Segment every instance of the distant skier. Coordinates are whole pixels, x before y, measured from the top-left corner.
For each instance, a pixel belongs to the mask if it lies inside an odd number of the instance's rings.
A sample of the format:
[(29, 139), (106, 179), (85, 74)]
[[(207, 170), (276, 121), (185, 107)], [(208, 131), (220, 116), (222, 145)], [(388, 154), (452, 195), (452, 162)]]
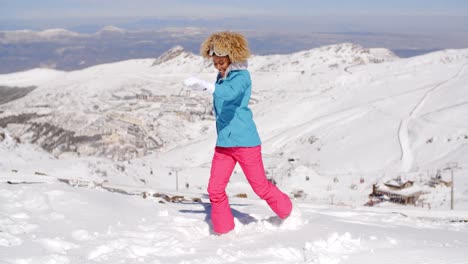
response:
[(191, 77), (185, 80), (184, 84), (194, 90), (206, 91), (213, 94), (214, 113), (216, 117), (217, 139), (214, 156), (213, 155), (208, 191), (212, 207), (211, 216), (214, 232), (221, 235), (234, 229), (234, 220), (225, 190), (233, 170), (238, 161), (248, 181), (256, 194), (268, 203), (271, 209), (282, 219), (288, 218), (292, 211), (292, 204), (290, 198), (269, 181), (267, 180), (263, 164), (261, 152), (261, 141), (256, 128), (251, 111), (248, 106), (251, 95), (251, 81), (247, 60), (250, 55), (247, 40), (239, 33), (225, 31), (213, 34), (204, 41), (201, 46), (201, 55), (206, 58), (212, 58), (214, 67), (219, 71), (215, 83), (208, 82), (195, 77)]

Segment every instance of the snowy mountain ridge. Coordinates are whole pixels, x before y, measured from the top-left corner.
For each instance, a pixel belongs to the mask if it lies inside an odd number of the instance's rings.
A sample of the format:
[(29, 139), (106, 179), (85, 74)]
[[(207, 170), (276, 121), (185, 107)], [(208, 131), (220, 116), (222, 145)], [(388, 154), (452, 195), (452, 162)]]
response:
[(85, 37), (86, 35), (67, 30), (65, 29), (57, 28), (55, 29), (49, 29), (41, 31), (26, 30), (4, 31), (0, 31), (0, 43), (4, 43), (6, 44), (25, 41), (33, 42), (38, 41), (43, 41), (58, 40), (63, 37), (72, 38), (76, 38)]
[[(249, 61), (249, 70), (256, 72), (299, 72), (312, 71), (320, 69), (327, 70), (329, 69), (342, 68), (346, 66), (357, 65), (372, 63), (379, 63), (394, 60), (398, 58), (394, 53), (387, 49), (366, 49), (359, 45), (348, 43), (331, 45), (304, 51), (283, 55), (272, 55), (262, 56), (254, 55)], [(200, 61), (200, 57), (186, 51), (180, 46), (176, 46), (160, 56), (154, 63), (154, 66), (166, 63), (159, 69), (168, 74), (175, 67), (181, 71), (194, 71), (194, 67), (198, 67), (201, 70), (213, 72), (212, 62), (204, 60)]]
[[(84, 141), (87, 146), (81, 154), (109, 155), (113, 150), (94, 149), (88, 145), (98, 141), (105, 140), (103, 134), (111, 136), (119, 126), (111, 128), (103, 128), (109, 119), (118, 119), (122, 123), (139, 126), (138, 118), (127, 113), (110, 112), (117, 107), (121, 111), (151, 108), (156, 105), (153, 101), (159, 101), (159, 107), (170, 108), (169, 112), (177, 111), (175, 104), (187, 97), (196, 115), (204, 115), (200, 118), (209, 118), (210, 113), (207, 98), (185, 91), (180, 96), (181, 85), (172, 81), (162, 89), (157, 89), (159, 75), (164, 73), (173, 74), (177, 72), (195, 72), (214, 73), (211, 63), (191, 53), (184, 51), (182, 47), (174, 47), (154, 61), (151, 68), (147, 67), (148, 60), (135, 60), (91, 67), (80, 71), (66, 73), (49, 70), (33, 70), (22, 73), (5, 75), (1, 83), (8, 86), (18, 86), (33, 85), (39, 88), (25, 98), (12, 102), (12, 106), (22, 110), (23, 114), (34, 113), (30, 118), (43, 120), (33, 130), (55, 131), (56, 139), (48, 139), (48, 133), (33, 136), (33, 140), (49, 146), (48, 150), (58, 154), (62, 152), (75, 151), (77, 146), (70, 146), (65, 142), (56, 142), (60, 136), (68, 141)], [(318, 65), (314, 60), (320, 56), (325, 62), (329, 56), (347, 65), (351, 63), (380, 62), (387, 58), (378, 58), (359, 46), (348, 44), (344, 44), (287, 56), (257, 56), (251, 59), (252, 71), (268, 72), (281, 70), (297, 71), (306, 68), (306, 64), (312, 69)], [(149, 111), (142, 110), (146, 116), (142, 129), (154, 134), (142, 132), (142, 138), (152, 138), (152, 144), (149, 148), (145, 143), (134, 141), (130, 145), (144, 145), (143, 155), (147, 153), (147, 148), (154, 149), (168, 140), (158, 132), (150, 124), (157, 116)], [(2, 116), (17, 115), (17, 111), (6, 111)], [(184, 138), (172, 137), (178, 142), (184, 142)], [(45, 119), (51, 127), (43, 127)], [(126, 147), (119, 152), (129, 152)], [(83, 115), (76, 115), (77, 108)], [(296, 59), (304, 57), (301, 63)], [(171, 121), (170, 127), (176, 126)], [(172, 135), (169, 128), (164, 128)], [(136, 72), (147, 72), (140, 75)], [(120, 140), (128, 141), (120, 136)], [(135, 103), (142, 105), (134, 107)], [(128, 103), (124, 107), (121, 103)], [(194, 116), (185, 116), (189, 119)], [(185, 136), (184, 131), (179, 132)], [(174, 143), (168, 142), (168, 146)]]

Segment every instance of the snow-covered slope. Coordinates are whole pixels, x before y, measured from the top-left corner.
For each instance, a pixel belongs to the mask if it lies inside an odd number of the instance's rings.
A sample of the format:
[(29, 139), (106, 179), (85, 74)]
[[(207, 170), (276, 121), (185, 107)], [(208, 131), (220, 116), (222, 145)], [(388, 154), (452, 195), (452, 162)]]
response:
[[(402, 173), (412, 180), (418, 179), (421, 184), (449, 163), (457, 162), (460, 168), (467, 168), (468, 124), (466, 117), (468, 96), (468, 50), (447, 50), (408, 59), (399, 59), (386, 49), (367, 49), (348, 43), (285, 55), (253, 56), (249, 62), (253, 80), (252, 110), (263, 142), (262, 146), (268, 175), (289, 192), (306, 190), (310, 198), (327, 202), (333, 197), (352, 203), (361, 204), (365, 201), (373, 183)], [(97, 66), (74, 72), (33, 71), (0, 76), (0, 86), (38, 86), (24, 97), (0, 106), (0, 125), (14, 137), (39, 145), (57, 157), (97, 156), (132, 162), (125, 166), (147, 184), (159, 188), (173, 188), (173, 180), (167, 181), (169, 172), (178, 170), (182, 183), (193, 189), (204, 190), (209, 172), (209, 165), (216, 136), (211, 111), (211, 97), (185, 90), (181, 82), (188, 76), (194, 75), (212, 81), (216, 73), (210, 62), (176, 47), (157, 59), (133, 60)], [(247, 184), (240, 178), (232, 188), (252, 193)], [(465, 180), (456, 192), (462, 195), (468, 188)], [(357, 192), (345, 192), (351, 186), (357, 186)], [(366, 180), (364, 184), (359, 184), (361, 177)]]
[(44, 83), (53, 81), (56, 77), (57, 78), (61, 76), (65, 73), (60, 71), (49, 69), (42, 68), (34, 69), (22, 72), (14, 73), (6, 75), (2, 75), (1, 85), (6, 86), (22, 87), (29, 86), (38, 86)]
[[(84, 70), (66, 73), (49, 70), (37, 70), (0, 76), (0, 85), (17, 86), (33, 85), (38, 87), (26, 97), (2, 106), (5, 111), (0, 118), (10, 117), (9, 123), (27, 123), (15, 128), (9, 127), (11, 132), (27, 141), (35, 141), (56, 155), (66, 152), (76, 152), (82, 155), (97, 155), (111, 157), (117, 159), (126, 159), (147, 154), (152, 151), (168, 149), (199, 137), (206, 132), (212, 132), (212, 122), (203, 121), (211, 118), (210, 98), (187, 91), (180, 85), (182, 79), (193, 74), (201, 73), (207, 78), (213, 78), (214, 72), (210, 62), (204, 60), (199, 56), (186, 52), (180, 47), (175, 47), (161, 56), (151, 64), (151, 60), (135, 60), (92, 67)], [(389, 57), (375, 57), (370, 51), (351, 44), (344, 44), (285, 56), (256, 57), (252, 59), (252, 72), (265, 72), (273, 74), (279, 70), (287, 74), (309, 71), (336, 71), (343, 66), (383, 61)], [(21, 121), (10, 120), (19, 114)], [(5, 120), (1, 126), (7, 125)]]
[[(279, 263), (349, 264), (358, 263), (466, 264), (468, 199), (468, 108), (468, 50), (448, 50), (409, 59), (400, 59), (383, 49), (367, 49), (347, 43), (286, 55), (254, 56), (250, 61), (253, 84), (252, 110), (261, 136), (264, 160), (268, 175), (280, 188), (291, 196), (301, 214), (282, 223), (252, 191), (239, 168), (235, 169), (227, 189), (236, 224), (235, 232), (224, 236), (212, 235), (209, 200), (206, 191), (216, 134), (211, 116), (211, 97), (185, 90), (181, 82), (191, 74), (212, 81), (216, 74), (210, 62), (176, 47), (157, 59), (133, 60), (98, 66), (75, 72), (62, 72), (39, 69), (0, 76), (0, 106), (0, 262), (11, 264), (90, 263)], [(363, 207), (374, 184), (398, 176), (411, 181), (422, 193), (417, 206), (402, 206), (384, 202), (375, 207)], [(450, 188), (442, 186), (428, 187), (427, 182), (439, 169), (443, 179), (451, 176), (449, 165), (454, 169), (454, 211), (450, 210)]]
[[(407, 264), (467, 264), (468, 231), (466, 223), (459, 222), (465, 215), (459, 212), (436, 214), (425, 211), (402, 210), (399, 214), (393, 210), (366, 208), (355, 209), (320, 206), (308, 203), (296, 203), (302, 214), (302, 223), (284, 225), (276, 218), (265, 203), (256, 199), (231, 198), (236, 227), (232, 234), (220, 237), (211, 234), (210, 209), (208, 198), (201, 196), (185, 195), (186, 203), (169, 203), (161, 198), (121, 195), (93, 189), (76, 188), (53, 182), (44, 181), (31, 184), (0, 184), (0, 262), (10, 264), (91, 263), (183, 263), (190, 264), (213, 263), (258, 263), (369, 264), (375, 263), (390, 264), (402, 263)], [(199, 198), (200, 202), (192, 202), (189, 198)]]

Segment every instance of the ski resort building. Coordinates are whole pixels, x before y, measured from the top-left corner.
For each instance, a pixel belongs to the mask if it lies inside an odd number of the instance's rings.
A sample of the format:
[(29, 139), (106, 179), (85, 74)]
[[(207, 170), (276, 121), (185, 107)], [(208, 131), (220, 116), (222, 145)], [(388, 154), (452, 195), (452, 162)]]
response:
[(387, 201), (395, 203), (407, 205), (408, 204), (415, 205), (422, 193), (421, 189), (419, 187), (415, 186), (413, 181), (402, 181), (400, 176), (397, 178), (393, 179), (386, 182), (382, 185), (374, 184), (372, 189), (372, 193), (369, 195), (370, 201), (367, 205), (372, 205), (380, 202)]

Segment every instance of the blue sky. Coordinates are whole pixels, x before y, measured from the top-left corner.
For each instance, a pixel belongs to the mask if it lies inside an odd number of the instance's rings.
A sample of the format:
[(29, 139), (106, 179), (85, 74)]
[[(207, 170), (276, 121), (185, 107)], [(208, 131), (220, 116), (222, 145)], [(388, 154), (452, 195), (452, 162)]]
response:
[(30, 0), (0, 0), (0, 17), (7, 18), (58, 19), (73, 18), (106, 17), (141, 16), (149, 17), (153, 16), (162, 17), (184, 16), (207, 17), (265, 16), (300, 17), (310, 15), (366, 15), (370, 14), (389, 15), (431, 16), (435, 15), (454, 16), (468, 16), (468, 0), (397, 0), (387, 1), (365, 0), (354, 1), (350, 0), (329, 0), (325, 1), (307, 0), (290, 1), (244, 0), (228, 1), (200, 0), (196, 1), (180, 0), (163, 1), (155, 0)]
[[(151, 28), (158, 24), (148, 21), (154, 19), (173, 21), (163, 26), (185, 26), (206, 27), (216, 25), (223, 29), (238, 29), (301, 32), (305, 30), (315, 32), (358, 32), (437, 35), (444, 34), (461, 34), (468, 35), (468, 0), (397, 0), (387, 1), (365, 0), (298, 0), (294, 1), (258, 0), (200, 0), (196, 1), (180, 0), (161, 1), (157, 0), (0, 0), (0, 30), (62, 28), (92, 32), (101, 26), (114, 25), (129, 29)], [(195, 23), (193, 19), (207, 19), (202, 22)]]

